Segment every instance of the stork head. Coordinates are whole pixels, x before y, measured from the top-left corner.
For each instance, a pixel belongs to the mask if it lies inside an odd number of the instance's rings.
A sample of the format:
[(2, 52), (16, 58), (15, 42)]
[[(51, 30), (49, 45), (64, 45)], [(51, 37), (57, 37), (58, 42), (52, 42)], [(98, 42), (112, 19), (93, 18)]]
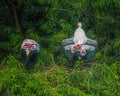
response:
[(29, 56), (30, 52), (34, 50), (35, 48), (34, 41), (30, 39), (25, 39), (27, 40), (24, 40), (21, 48), (24, 50), (25, 50), (26, 55)]
[(78, 27), (82, 27), (82, 26), (81, 22), (77, 22)]

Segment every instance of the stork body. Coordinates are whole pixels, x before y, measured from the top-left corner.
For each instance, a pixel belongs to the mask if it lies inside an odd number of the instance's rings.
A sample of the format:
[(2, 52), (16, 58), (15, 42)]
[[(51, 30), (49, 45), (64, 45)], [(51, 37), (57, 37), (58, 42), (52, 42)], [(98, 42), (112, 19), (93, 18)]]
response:
[(22, 44), (21, 49), (21, 60), (24, 65), (25, 63), (25, 68), (29, 69), (33, 68), (38, 59), (40, 51), (40, 47), (38, 43), (35, 41), (31, 39), (25, 39)]

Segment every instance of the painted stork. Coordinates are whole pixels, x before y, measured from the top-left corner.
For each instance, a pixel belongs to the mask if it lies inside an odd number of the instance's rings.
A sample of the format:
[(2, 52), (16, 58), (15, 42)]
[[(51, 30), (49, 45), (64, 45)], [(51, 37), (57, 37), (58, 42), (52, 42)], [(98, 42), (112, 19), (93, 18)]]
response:
[(95, 40), (89, 39), (86, 35), (83, 29), (82, 28), (82, 24), (79, 22), (77, 23), (78, 27), (75, 31), (74, 34), (75, 35), (71, 38), (69, 38), (62, 41), (62, 46), (64, 53), (65, 56), (69, 63), (73, 66), (77, 60), (87, 60), (88, 62), (92, 62), (95, 54), (96, 53), (96, 49), (98, 45), (97, 41)]
[(29, 69), (33, 68), (38, 59), (40, 51), (40, 47), (38, 43), (35, 41), (31, 39), (25, 39), (22, 44), (21, 49), (21, 60), (24, 65), (25, 63), (25, 68)]

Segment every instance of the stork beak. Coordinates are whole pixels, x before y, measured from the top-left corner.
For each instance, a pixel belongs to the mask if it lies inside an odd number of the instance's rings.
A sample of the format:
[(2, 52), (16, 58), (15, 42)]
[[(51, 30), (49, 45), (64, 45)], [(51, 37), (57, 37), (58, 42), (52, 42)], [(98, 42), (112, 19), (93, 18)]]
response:
[(78, 21), (77, 24), (78, 24), (82, 23)]
[(26, 50), (26, 55), (28, 56), (30, 52), (29, 50)]

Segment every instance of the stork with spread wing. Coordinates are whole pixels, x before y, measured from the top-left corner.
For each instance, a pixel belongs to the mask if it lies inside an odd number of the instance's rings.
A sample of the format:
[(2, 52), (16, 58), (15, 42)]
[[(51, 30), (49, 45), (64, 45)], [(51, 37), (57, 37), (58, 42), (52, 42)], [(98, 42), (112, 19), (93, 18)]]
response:
[(77, 23), (78, 27), (75, 31), (74, 34), (75, 35), (71, 38), (69, 38), (62, 41), (62, 45), (64, 52), (65, 56), (69, 63), (73, 66), (78, 59), (81, 60), (87, 60), (89, 62), (93, 61), (95, 53), (96, 53), (96, 49), (98, 45), (97, 41), (95, 40), (90, 39), (86, 36), (85, 32), (82, 28), (82, 24), (79, 22)]

